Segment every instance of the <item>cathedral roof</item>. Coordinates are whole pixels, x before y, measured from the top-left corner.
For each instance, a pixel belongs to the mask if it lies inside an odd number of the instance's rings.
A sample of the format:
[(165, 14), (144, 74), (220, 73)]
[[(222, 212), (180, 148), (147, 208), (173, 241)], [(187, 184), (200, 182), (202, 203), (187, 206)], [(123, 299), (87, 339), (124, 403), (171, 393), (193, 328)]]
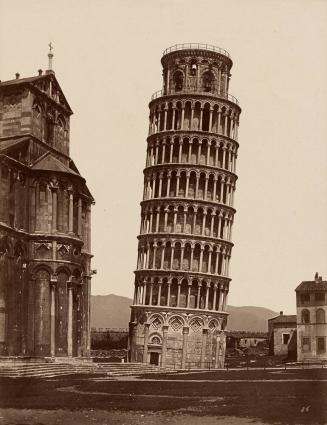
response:
[[(82, 179), (85, 183), (85, 180), (80, 174), (77, 168), (72, 160), (70, 160), (71, 167), (67, 166), (56, 158), (51, 152), (47, 152), (35, 161), (31, 168), (33, 170), (48, 171), (64, 173), (72, 175), (77, 176)], [(94, 203), (94, 199), (88, 188), (86, 184), (85, 184), (84, 184), (81, 189), (85, 196), (89, 197)]]
[[(72, 111), (58, 82), (53, 72), (49, 72), (44, 74), (32, 77), (24, 78), (18, 78), (11, 80), (0, 82), (0, 89), (7, 87), (21, 85), (29, 85), (35, 88), (63, 107), (72, 115)], [(44, 88), (44, 84), (48, 84), (46, 83), (51, 80), (53, 88), (60, 93), (59, 98), (51, 96)]]
[(36, 170), (48, 171), (61, 172), (75, 175), (81, 177), (79, 173), (76, 172), (72, 169), (67, 166), (56, 158), (49, 152), (46, 153), (46, 154), (42, 156), (32, 165), (31, 169)]
[(29, 141), (29, 138), (27, 137), (21, 137), (23, 138), (15, 139), (0, 140), (0, 152), (6, 152), (6, 151), (11, 149), (12, 148), (17, 147)]

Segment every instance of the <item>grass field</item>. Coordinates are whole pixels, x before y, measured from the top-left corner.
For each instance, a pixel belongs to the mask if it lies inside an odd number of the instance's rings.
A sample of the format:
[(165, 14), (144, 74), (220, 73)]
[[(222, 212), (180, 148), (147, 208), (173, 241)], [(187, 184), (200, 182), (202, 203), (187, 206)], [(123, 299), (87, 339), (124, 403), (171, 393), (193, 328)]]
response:
[(48, 379), (0, 378), (0, 425), (49, 425), (56, 424), (71, 425), (76, 424), (81, 425), (98, 424), (102, 425), (157, 424), (185, 424), (190, 425), (233, 424), (327, 424), (327, 369), (310, 369), (310, 370), (270, 371), (251, 370), (233, 371), (215, 371), (199, 373), (184, 373), (160, 375), (150, 375), (139, 378), (123, 378), (114, 380), (99, 376), (70, 376)]

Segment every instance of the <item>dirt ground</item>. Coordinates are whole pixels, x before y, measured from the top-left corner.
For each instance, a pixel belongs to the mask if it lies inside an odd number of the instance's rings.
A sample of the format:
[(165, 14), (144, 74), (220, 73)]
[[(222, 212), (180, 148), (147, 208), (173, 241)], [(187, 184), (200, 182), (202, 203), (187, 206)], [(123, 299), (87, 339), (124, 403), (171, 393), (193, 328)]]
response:
[(70, 376), (48, 379), (0, 378), (0, 425), (91, 425), (135, 425), (215, 425), (282, 424), (292, 425), (309, 424), (327, 424), (327, 370), (311, 370), (271, 371), (215, 371), (203, 373), (152, 375), (141, 378), (131, 378), (111, 379), (104, 376)]

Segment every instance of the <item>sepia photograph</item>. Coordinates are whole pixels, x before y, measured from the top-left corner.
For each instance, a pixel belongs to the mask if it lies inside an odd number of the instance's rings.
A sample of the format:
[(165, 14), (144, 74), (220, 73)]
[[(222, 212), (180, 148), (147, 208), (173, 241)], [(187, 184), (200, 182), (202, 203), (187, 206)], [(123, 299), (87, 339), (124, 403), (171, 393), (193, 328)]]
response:
[(327, 0), (32, 0), (0, 1), (0, 425), (282, 425), (327, 424)]

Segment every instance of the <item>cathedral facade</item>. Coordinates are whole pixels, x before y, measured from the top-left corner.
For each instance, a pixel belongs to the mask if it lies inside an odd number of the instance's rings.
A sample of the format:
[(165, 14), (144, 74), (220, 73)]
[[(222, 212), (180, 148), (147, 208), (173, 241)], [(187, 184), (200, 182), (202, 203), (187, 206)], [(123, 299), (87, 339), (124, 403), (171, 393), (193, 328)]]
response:
[[(90, 349), (90, 321), (91, 245), (91, 205), (95, 202), (83, 179), (70, 156), (70, 118), (72, 111), (50, 66), (47, 72), (38, 71), (38, 75), (30, 78), (22, 78), (16, 73), (16, 79), (0, 83), (0, 356), (88, 356)], [(50, 51), (49, 58), (53, 59)]]
[(131, 309), (129, 344), (131, 361), (135, 361), (177, 368), (220, 368), (224, 366), (224, 357), (226, 344), (225, 329), (227, 321), (227, 297), (231, 280), (229, 270), (232, 247), (232, 227), (234, 219), (234, 195), (236, 184), (236, 161), (238, 149), (238, 128), (241, 109), (236, 98), (229, 93), (229, 84), (232, 61), (227, 51), (214, 46), (195, 44), (182, 44), (166, 49), (161, 60), (163, 71), (163, 89), (153, 95), (149, 105), (150, 112), (149, 132), (147, 143), (146, 165), (144, 171), (144, 191), (141, 206), (141, 217), (134, 299)]

